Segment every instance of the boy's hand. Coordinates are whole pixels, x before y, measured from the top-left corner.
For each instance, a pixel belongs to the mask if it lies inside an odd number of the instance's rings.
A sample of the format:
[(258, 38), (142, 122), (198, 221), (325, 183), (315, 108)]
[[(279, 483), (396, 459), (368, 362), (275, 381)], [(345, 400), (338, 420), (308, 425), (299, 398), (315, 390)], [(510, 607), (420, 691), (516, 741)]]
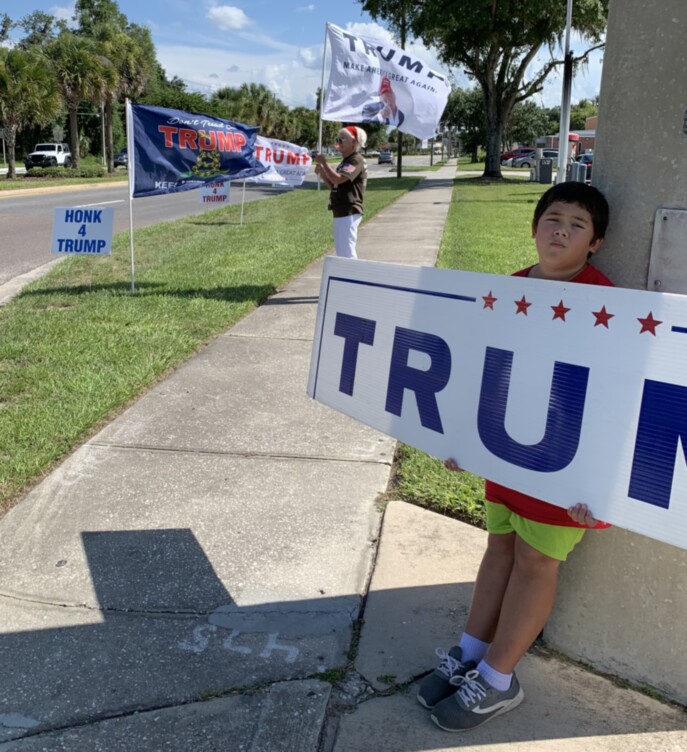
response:
[(463, 469), (457, 464), (453, 458), (449, 458), (444, 461), (444, 466), (448, 469), (457, 472), (463, 472)]
[(594, 517), (586, 504), (579, 503), (567, 509), (568, 515), (577, 523), (589, 527), (593, 527), (597, 525), (598, 520)]

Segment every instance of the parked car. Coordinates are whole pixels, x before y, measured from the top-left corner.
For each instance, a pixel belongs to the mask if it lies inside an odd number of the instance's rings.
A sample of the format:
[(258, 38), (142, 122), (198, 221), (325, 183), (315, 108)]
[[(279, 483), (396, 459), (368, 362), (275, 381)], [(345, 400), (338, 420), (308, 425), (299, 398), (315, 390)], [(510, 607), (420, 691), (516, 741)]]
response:
[(26, 169), (29, 170), (34, 167), (46, 167), (63, 166), (66, 168), (71, 167), (72, 163), (71, 155), (69, 146), (65, 143), (44, 143), (36, 145), (34, 149), (24, 160)]
[(378, 158), (378, 164), (385, 164), (383, 163), (393, 164), (393, 157), (391, 151), (380, 151)]
[(128, 167), (128, 155), (127, 150), (128, 149), (124, 148), (115, 154), (113, 162), (115, 168), (119, 166)]
[[(514, 167), (518, 167), (529, 168), (535, 166), (536, 151), (513, 160), (512, 165)], [(556, 161), (558, 158), (558, 150), (548, 149), (542, 149), (542, 157)]]
[(500, 161), (502, 165), (506, 164), (510, 164), (514, 159), (532, 154), (535, 150), (534, 147), (519, 147), (514, 150), (502, 153), (500, 157)]
[(587, 169), (586, 180), (590, 182), (592, 175), (593, 157), (593, 153), (586, 153), (578, 157), (576, 161), (587, 165)]

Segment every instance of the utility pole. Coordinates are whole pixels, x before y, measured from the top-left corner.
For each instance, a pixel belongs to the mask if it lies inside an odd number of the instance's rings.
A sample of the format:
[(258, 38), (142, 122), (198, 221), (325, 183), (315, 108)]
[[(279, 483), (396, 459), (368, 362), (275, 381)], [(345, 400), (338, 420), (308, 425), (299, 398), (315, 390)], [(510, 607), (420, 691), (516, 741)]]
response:
[[(397, 178), (402, 178), (402, 158), (403, 138), (403, 134), (398, 127), (397, 130), (398, 143), (397, 156)], [(405, 49), (406, 37), (406, 16), (405, 3), (404, 3), (401, 17), (400, 28), (400, 36), (401, 34), (400, 43), (401, 49)]]
[(573, 0), (567, 0), (566, 30), (565, 37), (565, 50), (561, 112), (559, 130), (558, 161), (556, 183), (565, 182), (568, 163), (568, 143), (570, 118), (572, 74), (573, 70), (572, 55), (570, 48), (570, 39), (572, 19), (572, 10)]

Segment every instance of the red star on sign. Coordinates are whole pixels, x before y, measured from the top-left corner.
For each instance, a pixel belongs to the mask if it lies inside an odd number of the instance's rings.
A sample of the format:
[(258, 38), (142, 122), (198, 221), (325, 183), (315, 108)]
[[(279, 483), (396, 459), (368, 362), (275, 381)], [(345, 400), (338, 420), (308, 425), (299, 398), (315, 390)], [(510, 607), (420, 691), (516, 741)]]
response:
[(642, 325), (640, 332), (640, 334), (648, 331), (654, 336), (656, 335), (655, 328), (663, 322), (654, 319), (651, 310), (645, 319), (639, 318), (637, 319)]
[(566, 313), (570, 311), (570, 308), (565, 307), (562, 300), (561, 300), (557, 306), (551, 306), (552, 310), (554, 311), (553, 320), (559, 318), (565, 322), (565, 317)]
[(484, 304), (483, 309), (488, 308), (494, 311), (494, 302), (498, 299), (492, 296), (492, 291), (490, 290), (488, 296), (483, 296)]
[(521, 313), (527, 315), (527, 310), (531, 303), (526, 301), (524, 294), (520, 301), (514, 301), (517, 307), (516, 314)]
[(596, 319), (594, 326), (603, 325), (608, 329), (608, 322), (614, 315), (607, 312), (604, 305), (601, 310), (597, 312), (592, 312)]

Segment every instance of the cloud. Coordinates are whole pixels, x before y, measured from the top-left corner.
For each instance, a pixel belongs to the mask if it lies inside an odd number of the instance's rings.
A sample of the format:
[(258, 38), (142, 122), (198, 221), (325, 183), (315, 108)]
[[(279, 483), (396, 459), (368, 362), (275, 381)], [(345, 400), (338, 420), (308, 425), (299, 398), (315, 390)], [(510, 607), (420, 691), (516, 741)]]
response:
[[(302, 47), (282, 42), (260, 31), (241, 31), (233, 37), (231, 50), (226, 39), (214, 39), (210, 36), (186, 35), (182, 44), (157, 44), (158, 59), (170, 78), (176, 75), (193, 87), (207, 93), (221, 86), (237, 87), (244, 83), (260, 83), (265, 85), (290, 107), (301, 106), (312, 107), (316, 105), (316, 92), (321, 83), (322, 46), (314, 45)], [(397, 46), (390, 32), (374, 23), (350, 23), (346, 29), (354, 34), (370, 37), (390, 46)], [(439, 63), (436, 52), (418, 43), (407, 44), (408, 51), (438, 73), (447, 73), (446, 66)], [(208, 75), (207, 54), (212, 49), (212, 71), (219, 71), (219, 80)], [(241, 46), (232, 44), (240, 36)], [(206, 54), (198, 53), (202, 46)]]
[(321, 48), (315, 48), (309, 47), (307, 48), (301, 48), (298, 52), (299, 61), (307, 68), (312, 69), (321, 69), (322, 59), (321, 55), (322, 51)]
[(73, 18), (75, 11), (75, 4), (73, 1), (71, 4), (62, 6), (53, 6), (49, 8), (48, 13), (59, 20), (66, 21), (68, 24), (73, 25)]
[(223, 31), (232, 30), (239, 30), (249, 26), (252, 22), (250, 18), (241, 9), (234, 6), (228, 6), (211, 6), (208, 10), (206, 15), (213, 23), (218, 28)]
[(311, 12), (315, 10), (315, 5), (313, 4), (309, 4), (311, 5), (297, 7), (296, 10), (298, 12)]
[(300, 106), (315, 107), (315, 93), (320, 83), (321, 75), (319, 70), (305, 68), (294, 53), (290, 58), (278, 53), (226, 51), (219, 49), (212, 49), (213, 70), (219, 71), (219, 79), (210, 77), (207, 70), (206, 57), (200, 54), (197, 47), (182, 45), (163, 45), (157, 47), (158, 59), (170, 78), (175, 75), (187, 82), (190, 88), (208, 94), (222, 86), (238, 87), (243, 83), (256, 83), (265, 85), (290, 107)]

